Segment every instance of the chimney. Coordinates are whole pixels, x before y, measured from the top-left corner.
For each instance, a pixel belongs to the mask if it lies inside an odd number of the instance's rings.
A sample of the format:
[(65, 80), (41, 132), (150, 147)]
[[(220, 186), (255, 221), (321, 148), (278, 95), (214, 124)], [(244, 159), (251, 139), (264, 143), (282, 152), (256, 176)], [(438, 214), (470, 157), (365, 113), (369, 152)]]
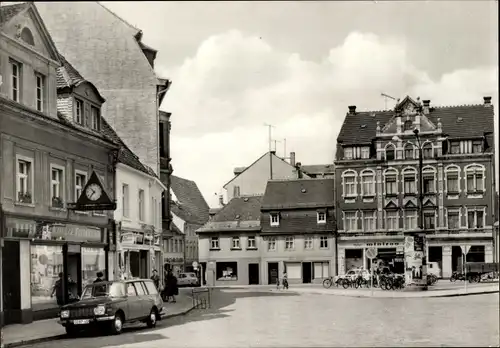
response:
[(488, 107), (491, 106), (491, 98), (493, 97), (489, 96), (485, 96), (484, 98), (483, 96), (484, 102), (484, 106)]
[(290, 163), (294, 168), (295, 166), (295, 152), (290, 152)]
[(351, 106), (347, 107), (349, 108), (349, 114), (355, 114), (356, 112), (356, 106)]
[(304, 178), (303, 177), (301, 167), (301, 163), (299, 162), (297, 162), (295, 166), (297, 174), (297, 178), (300, 179)]
[(425, 115), (429, 114), (430, 108), (430, 100), (423, 100), (423, 112)]
[(224, 201), (223, 195), (219, 195), (219, 203), (220, 207), (224, 207), (225, 206)]

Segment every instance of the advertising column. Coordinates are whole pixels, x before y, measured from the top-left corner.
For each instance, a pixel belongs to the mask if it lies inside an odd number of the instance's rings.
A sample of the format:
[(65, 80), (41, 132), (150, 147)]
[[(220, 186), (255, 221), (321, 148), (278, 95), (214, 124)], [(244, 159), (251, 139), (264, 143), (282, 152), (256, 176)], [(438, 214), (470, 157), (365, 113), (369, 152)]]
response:
[(418, 288), (423, 289), (427, 287), (426, 270), (424, 269), (425, 265), (424, 255), (425, 239), (425, 235), (421, 234), (418, 235), (405, 237), (405, 277), (406, 287), (410, 290)]

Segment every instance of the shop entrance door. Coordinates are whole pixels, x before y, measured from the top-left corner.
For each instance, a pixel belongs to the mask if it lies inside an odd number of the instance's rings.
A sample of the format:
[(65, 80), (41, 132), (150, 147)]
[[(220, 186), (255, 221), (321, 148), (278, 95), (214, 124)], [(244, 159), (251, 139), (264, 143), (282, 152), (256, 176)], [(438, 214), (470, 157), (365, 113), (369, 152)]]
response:
[(272, 262), (268, 263), (268, 284), (276, 284), (277, 278), (278, 280), (279, 264), (276, 262)]
[(259, 283), (259, 264), (251, 263), (253, 264), (248, 264), (249, 284), (250, 285), (258, 285)]
[(306, 284), (311, 283), (312, 279), (312, 263), (310, 262), (303, 262), (302, 265), (302, 279), (304, 284)]
[(20, 272), (20, 253), (19, 242), (15, 241), (5, 241), (2, 257), (3, 273), (2, 271), (3, 291), (4, 319), (5, 325), (21, 322), (21, 305)]
[(63, 247), (64, 269), (64, 279), (66, 280), (65, 285), (63, 288), (67, 289), (66, 292), (67, 296), (64, 301), (67, 303), (71, 303), (77, 301), (81, 295), (82, 291), (82, 267), (81, 246), (72, 244), (65, 244)]

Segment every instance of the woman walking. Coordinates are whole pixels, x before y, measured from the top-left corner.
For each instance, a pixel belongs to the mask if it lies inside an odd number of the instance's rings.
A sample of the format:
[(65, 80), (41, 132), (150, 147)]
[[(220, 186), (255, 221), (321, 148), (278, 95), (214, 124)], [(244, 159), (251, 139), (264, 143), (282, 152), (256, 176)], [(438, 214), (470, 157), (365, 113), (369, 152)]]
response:
[(169, 271), (166, 278), (165, 285), (165, 293), (164, 298), (165, 296), (165, 302), (169, 302), (170, 298), (172, 298), (172, 302), (175, 303), (176, 301), (174, 296), (178, 295), (178, 290), (177, 279), (173, 274), (171, 271)]

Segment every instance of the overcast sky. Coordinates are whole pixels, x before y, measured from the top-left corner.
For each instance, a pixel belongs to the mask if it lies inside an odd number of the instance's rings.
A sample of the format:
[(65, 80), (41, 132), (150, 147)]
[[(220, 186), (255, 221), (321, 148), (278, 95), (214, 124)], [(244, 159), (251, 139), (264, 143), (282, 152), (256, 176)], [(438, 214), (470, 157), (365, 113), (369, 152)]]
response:
[[(172, 135), (171, 146), (174, 174), (196, 181), (210, 206), (217, 206), (217, 194), (221, 193), (223, 184), (231, 179), (234, 166), (247, 166), (268, 150), (268, 133), (264, 123), (273, 124), (275, 140), (287, 139), (287, 152), (296, 151), (297, 160), (305, 164), (332, 163), (337, 134), (349, 105), (355, 105), (361, 110), (384, 110), (383, 92), (400, 99), (408, 94), (430, 100), (433, 105), (481, 104), (485, 95), (492, 95), (496, 110), (498, 106), (498, 6), (495, 1), (438, 1), (388, 2), (376, 1), (326, 2), (102, 2), (107, 7), (144, 32), (143, 41), (159, 51), (156, 63), (158, 76), (170, 78), (173, 84), (161, 108), (172, 113)], [(284, 142), (277, 144), (277, 155), (284, 155)]]

